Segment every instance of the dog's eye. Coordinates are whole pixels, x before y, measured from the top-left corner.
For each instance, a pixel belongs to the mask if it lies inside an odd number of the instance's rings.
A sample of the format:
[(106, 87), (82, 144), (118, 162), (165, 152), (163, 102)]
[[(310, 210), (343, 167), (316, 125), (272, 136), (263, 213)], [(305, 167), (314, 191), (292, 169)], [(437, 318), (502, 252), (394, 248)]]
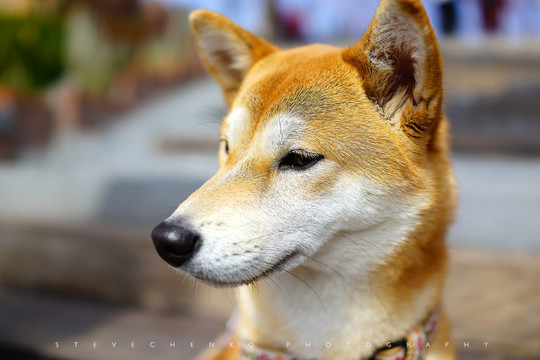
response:
[(313, 153), (303, 150), (291, 150), (286, 156), (282, 158), (277, 168), (281, 170), (288, 169), (303, 170), (308, 168), (316, 164), (316, 163), (324, 158), (324, 156), (319, 154)]
[(223, 144), (225, 154), (229, 154), (229, 144), (227, 140), (226, 139), (222, 139), (220, 140)]

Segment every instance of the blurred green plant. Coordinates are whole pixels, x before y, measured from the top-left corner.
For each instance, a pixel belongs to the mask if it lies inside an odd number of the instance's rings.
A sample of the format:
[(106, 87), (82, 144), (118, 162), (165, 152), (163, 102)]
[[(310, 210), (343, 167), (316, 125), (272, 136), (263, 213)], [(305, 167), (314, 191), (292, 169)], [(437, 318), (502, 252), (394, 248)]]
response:
[(60, 16), (52, 14), (42, 14), (14, 15), (0, 14), (0, 84), (6, 85), (18, 93), (29, 94), (36, 94), (58, 79), (64, 71), (64, 25)]

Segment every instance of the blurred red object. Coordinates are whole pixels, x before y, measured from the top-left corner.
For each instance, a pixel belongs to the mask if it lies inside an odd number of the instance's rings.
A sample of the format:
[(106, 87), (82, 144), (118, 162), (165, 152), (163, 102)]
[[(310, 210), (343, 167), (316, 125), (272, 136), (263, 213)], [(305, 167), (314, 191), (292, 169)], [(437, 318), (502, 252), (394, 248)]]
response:
[(505, 4), (505, 0), (482, 0), (481, 4), (482, 8), (482, 14), (484, 23), (484, 27), (487, 32), (495, 32), (499, 30), (500, 26), (500, 14)]

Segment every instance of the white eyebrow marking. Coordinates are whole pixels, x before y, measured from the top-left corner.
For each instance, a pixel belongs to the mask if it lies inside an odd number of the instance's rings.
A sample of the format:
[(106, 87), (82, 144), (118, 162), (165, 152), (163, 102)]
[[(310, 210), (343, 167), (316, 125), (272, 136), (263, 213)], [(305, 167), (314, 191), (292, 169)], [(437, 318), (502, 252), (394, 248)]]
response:
[(299, 138), (301, 131), (304, 127), (302, 119), (295, 115), (288, 113), (283, 113), (274, 116), (258, 134), (256, 134), (256, 143), (265, 144), (267, 151), (274, 152), (278, 151), (282, 147), (290, 146), (292, 141)]
[(242, 133), (246, 127), (249, 120), (249, 113), (247, 109), (242, 107), (234, 107), (228, 115), (226, 119), (226, 127), (225, 134), (227, 139), (230, 146), (234, 146), (240, 138)]

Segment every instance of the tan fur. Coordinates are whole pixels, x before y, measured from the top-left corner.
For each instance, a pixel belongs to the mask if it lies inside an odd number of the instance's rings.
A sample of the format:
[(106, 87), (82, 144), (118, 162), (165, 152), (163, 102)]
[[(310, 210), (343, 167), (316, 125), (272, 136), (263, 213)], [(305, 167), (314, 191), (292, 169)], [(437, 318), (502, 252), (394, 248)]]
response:
[[(264, 235), (248, 237), (242, 241), (226, 234), (258, 234), (290, 207), (304, 203), (324, 207), (321, 202), (340, 210), (346, 200), (332, 201), (332, 197), (346, 192), (348, 185), (362, 183), (360, 199), (366, 198), (376, 204), (370, 213), (358, 208), (358, 228), (345, 221), (346, 228), (333, 230), (330, 240), (305, 253), (311, 255), (287, 270), (310, 285), (329, 309), (324, 312), (306, 289), (287, 288), (289, 281), (281, 275), (273, 275), (290, 292), (290, 302), (273, 293), (276, 289), (261, 283), (256, 291), (245, 288), (240, 295), (238, 336), (247, 336), (261, 346), (283, 350), (284, 341), (303, 342), (305, 334), (298, 332), (304, 320), (317, 315), (322, 321), (318, 326), (338, 330), (325, 336), (336, 342), (369, 340), (378, 346), (402, 337), (439, 304), (446, 272), (445, 234), (455, 206), (454, 182), (448, 156), (447, 121), (442, 112), (442, 63), (434, 33), (419, 0), (383, 0), (365, 36), (358, 44), (345, 49), (324, 45), (313, 45), (282, 51), (244, 30), (218, 14), (202, 10), (192, 13), (190, 19), (203, 63), (222, 87), (228, 105), (233, 110), (223, 121), (219, 172), (179, 207), (173, 216), (189, 219), (194, 227), (207, 231), (210, 237), (225, 231), (222, 239), (211, 240), (225, 250), (224, 257), (240, 252), (249, 262), (253, 253), (268, 251), (271, 247)], [(324, 155), (324, 163), (307, 175), (282, 175), (276, 165), (287, 151), (277, 139), (284, 134), (283, 142)], [(205, 269), (204, 264), (185, 269), (194, 276), (216, 283), (248, 282), (258, 279), (240, 279), (241, 262), (222, 268), (231, 276), (220, 278), (219, 257), (212, 260), (212, 270)], [(454, 359), (452, 347), (444, 347), (444, 341), (451, 342), (448, 326), (443, 314), (440, 328), (427, 359)], [(353, 359), (370, 356), (370, 349), (344, 354), (338, 347), (317, 356), (326, 359)], [(356, 241), (377, 256), (356, 260), (352, 252), (339, 252), (351, 245), (349, 241)], [(208, 359), (238, 359), (238, 350), (224, 349), (223, 353), (208, 355)], [(296, 239), (302, 232), (293, 227), (282, 232)], [(305, 221), (301, 212), (287, 216), (301, 224)], [(370, 239), (389, 241), (378, 251), (377, 244), (369, 244)], [(345, 281), (337, 280), (335, 272), (353, 276)], [(342, 316), (351, 322), (342, 324), (333, 316)], [(384, 218), (388, 212), (396, 212), (394, 217)], [(385, 234), (393, 234), (397, 239), (386, 239)], [(354, 268), (367, 269), (351, 275)], [(331, 270), (316, 262), (333, 265)]]

